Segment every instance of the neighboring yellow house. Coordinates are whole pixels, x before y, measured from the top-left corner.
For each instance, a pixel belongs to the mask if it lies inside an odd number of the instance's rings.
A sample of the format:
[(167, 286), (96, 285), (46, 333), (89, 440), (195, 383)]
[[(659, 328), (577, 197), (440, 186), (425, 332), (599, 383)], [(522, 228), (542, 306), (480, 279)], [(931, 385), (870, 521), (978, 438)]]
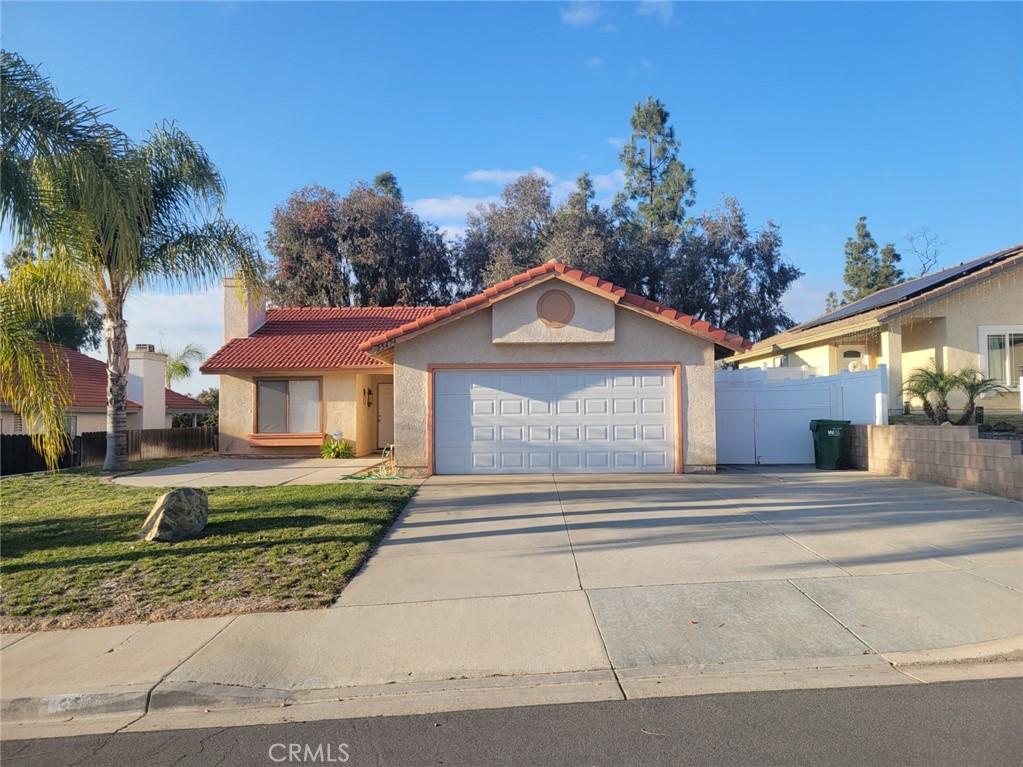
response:
[[(728, 359), (742, 367), (810, 367), (820, 376), (833, 375), (845, 370), (868, 369), (888, 365), (890, 408), (894, 413), (902, 410), (901, 388), (912, 372), (934, 360), (939, 369), (952, 370), (971, 366), (1004, 384), (1010, 391), (987, 396), (977, 403), (990, 413), (1020, 412), (1020, 379), (1023, 374), (1023, 244), (885, 289), (762, 341)], [(962, 406), (962, 395), (949, 398), (953, 409)]]

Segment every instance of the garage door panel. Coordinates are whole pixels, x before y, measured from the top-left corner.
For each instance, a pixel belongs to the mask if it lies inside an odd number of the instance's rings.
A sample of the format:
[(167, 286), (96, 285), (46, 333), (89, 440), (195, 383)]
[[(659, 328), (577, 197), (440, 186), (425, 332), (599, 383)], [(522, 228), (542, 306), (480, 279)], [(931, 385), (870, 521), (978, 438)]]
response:
[(674, 467), (674, 419), (673, 376), (667, 371), (622, 370), (528, 371), (521, 372), (481, 371), (437, 372), (435, 382), (436, 469), (438, 473), (668, 471)]

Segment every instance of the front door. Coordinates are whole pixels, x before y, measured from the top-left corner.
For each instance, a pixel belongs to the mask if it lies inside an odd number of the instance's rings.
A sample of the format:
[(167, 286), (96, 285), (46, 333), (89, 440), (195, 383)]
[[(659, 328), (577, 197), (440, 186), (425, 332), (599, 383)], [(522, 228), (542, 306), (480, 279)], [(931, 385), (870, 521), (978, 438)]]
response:
[(394, 442), (394, 415), (393, 392), (393, 383), (378, 383), (377, 388), (377, 415), (378, 437), (378, 448), (383, 449)]

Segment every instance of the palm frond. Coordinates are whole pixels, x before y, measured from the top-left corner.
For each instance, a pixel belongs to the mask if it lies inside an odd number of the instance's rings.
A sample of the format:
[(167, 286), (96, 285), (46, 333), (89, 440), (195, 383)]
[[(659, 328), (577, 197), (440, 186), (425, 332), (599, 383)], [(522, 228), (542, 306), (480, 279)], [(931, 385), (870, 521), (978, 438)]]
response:
[(63, 311), (76, 310), (86, 305), (90, 298), (89, 285), (84, 274), (59, 256), (19, 264), (13, 267), (7, 280), (0, 282), (0, 398), (24, 419), (36, 448), (50, 468), (54, 468), (69, 444), (64, 422), (64, 413), (71, 400), (71, 384), (69, 374), (59, 353), (38, 342), (31, 326), (34, 320), (51, 318)]
[(165, 382), (168, 387), (175, 381), (189, 378), (192, 374), (192, 365), (202, 361), (206, 355), (205, 351), (195, 343), (189, 343), (177, 352), (170, 352), (166, 350), (162, 350), (168, 357), (165, 370)]

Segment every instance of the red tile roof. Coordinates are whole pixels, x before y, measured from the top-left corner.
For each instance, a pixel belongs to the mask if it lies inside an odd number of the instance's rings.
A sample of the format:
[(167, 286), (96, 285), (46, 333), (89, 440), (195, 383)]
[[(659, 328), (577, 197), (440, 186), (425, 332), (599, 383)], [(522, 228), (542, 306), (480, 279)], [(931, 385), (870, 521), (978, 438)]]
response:
[(734, 351), (750, 348), (751, 343), (742, 337), (717, 328), (706, 322), (664, 306), (600, 278), (558, 262), (551, 261), (489, 287), (481, 293), (449, 306), (441, 308), (365, 340), (358, 348), (364, 352), (378, 351), (380, 347), (388, 346), (402, 337), (468, 311), (486, 307), (502, 294), (533, 281), (547, 278), (551, 275), (556, 275), (567, 281), (604, 292), (613, 297), (617, 302), (668, 322), (682, 330)]
[(209, 406), (191, 397), (174, 391), (165, 387), (165, 406), (168, 411), (195, 411), (200, 410), (204, 412), (209, 410)]
[[(69, 374), (72, 384), (72, 400), (70, 408), (106, 408), (107, 373), (105, 363), (67, 347), (56, 345), (42, 345), (52, 362), (55, 355), (59, 355)], [(208, 411), (208, 406), (186, 395), (165, 388), (165, 406), (170, 410)], [(141, 409), (141, 405), (128, 399), (127, 410), (134, 411)]]
[(437, 307), (352, 307), (348, 308), (277, 308), (268, 310), (266, 322), (249, 337), (230, 340), (200, 366), (203, 373), (215, 373), (233, 370), (274, 369), (311, 369), (385, 367), (384, 363), (374, 359), (359, 349), (365, 340), (435, 312)]

